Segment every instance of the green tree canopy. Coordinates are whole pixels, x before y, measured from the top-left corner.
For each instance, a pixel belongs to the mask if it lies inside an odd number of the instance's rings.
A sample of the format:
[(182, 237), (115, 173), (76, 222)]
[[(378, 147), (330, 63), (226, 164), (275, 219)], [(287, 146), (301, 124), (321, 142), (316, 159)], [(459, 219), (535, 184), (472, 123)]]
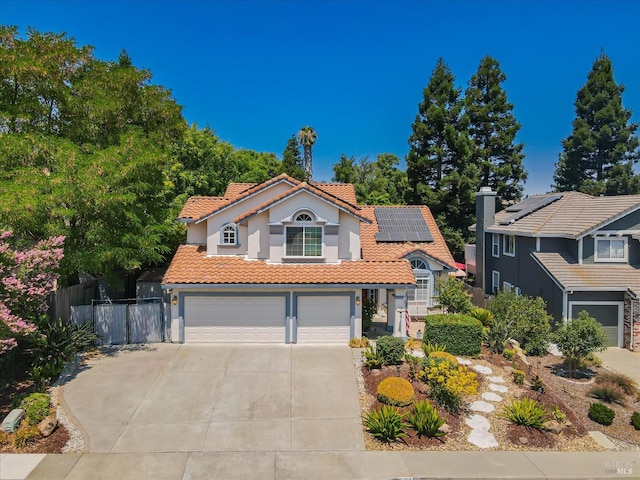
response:
[(523, 190), (523, 184), (527, 177), (522, 163), (524, 158), (522, 143), (516, 143), (516, 136), (520, 127), (513, 113), (514, 106), (508, 101), (506, 93), (502, 85), (506, 78), (497, 60), (486, 55), (481, 61), (477, 71), (471, 78), (465, 93), (465, 111), (469, 121), (469, 131), (473, 144), (472, 156), (480, 171), (481, 186), (490, 186), (497, 194), (496, 198), (499, 203), (520, 200)]
[(302, 181), (308, 179), (304, 166), (304, 161), (301, 155), (298, 142), (295, 135), (292, 135), (287, 142), (287, 143), (283, 152), (282, 167), (283, 172), (294, 178)]
[(573, 132), (562, 141), (563, 149), (559, 157), (554, 176), (554, 190), (559, 191), (569, 191), (574, 190), (595, 195), (607, 195), (636, 194), (640, 192), (640, 177), (634, 173), (633, 166), (640, 157), (639, 142), (636, 133), (639, 124), (630, 121), (632, 114), (631, 110), (624, 108), (622, 102), (623, 85), (616, 84), (613, 74), (613, 66), (609, 57), (602, 53), (595, 61), (588, 75), (586, 84), (578, 91), (575, 104), (576, 117), (573, 121)]

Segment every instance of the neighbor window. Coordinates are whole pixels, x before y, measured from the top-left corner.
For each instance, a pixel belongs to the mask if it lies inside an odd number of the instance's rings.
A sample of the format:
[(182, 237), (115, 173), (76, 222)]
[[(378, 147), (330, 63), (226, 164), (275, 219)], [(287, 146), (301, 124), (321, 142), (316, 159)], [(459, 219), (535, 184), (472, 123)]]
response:
[(620, 238), (602, 237), (600, 238), (596, 237), (595, 242), (595, 253), (594, 260), (597, 261), (620, 262), (627, 262), (627, 238), (625, 237)]
[(498, 256), (499, 258), (499, 234), (492, 234), (492, 256), (497, 258)]
[(222, 234), (222, 245), (237, 245), (237, 236), (236, 227), (233, 225), (228, 225), (223, 227)]
[(503, 291), (507, 292), (511, 292), (513, 288), (513, 286), (511, 283), (504, 281), (502, 285), (502, 287)]
[(515, 256), (515, 236), (513, 235), (504, 235), (503, 242), (503, 251), (504, 255), (511, 256)]
[(492, 271), (492, 292), (497, 294), (500, 288), (500, 273), (497, 271)]

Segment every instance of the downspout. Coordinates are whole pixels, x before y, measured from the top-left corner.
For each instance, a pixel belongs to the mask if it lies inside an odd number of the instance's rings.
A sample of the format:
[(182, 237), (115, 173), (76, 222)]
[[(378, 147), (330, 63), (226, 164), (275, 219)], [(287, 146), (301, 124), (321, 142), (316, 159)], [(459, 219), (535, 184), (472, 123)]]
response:
[(569, 319), (568, 312), (568, 293), (565, 288), (564, 290), (563, 288), (563, 310), (562, 314), (565, 326), (567, 324)]
[(578, 264), (581, 265), (583, 264), (583, 239), (582, 237), (578, 239)]

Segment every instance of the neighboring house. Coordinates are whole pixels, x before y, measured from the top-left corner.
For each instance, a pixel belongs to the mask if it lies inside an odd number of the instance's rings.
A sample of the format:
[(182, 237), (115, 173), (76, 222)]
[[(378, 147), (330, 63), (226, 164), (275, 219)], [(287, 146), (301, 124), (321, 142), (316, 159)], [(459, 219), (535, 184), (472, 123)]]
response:
[(640, 351), (640, 211), (640, 195), (596, 197), (576, 192), (564, 192), (532, 196), (495, 214), (495, 193), (484, 186), (477, 195), (476, 249), (474, 258), (467, 258), (470, 269), (476, 272), (476, 282), (488, 295), (502, 289), (512, 289), (530, 296), (540, 296), (546, 301), (548, 311), (558, 321), (575, 318), (580, 311), (585, 310), (602, 324), (607, 332), (610, 346), (624, 347), (634, 351)]
[(260, 184), (229, 184), (224, 197), (193, 197), (187, 201), (178, 218), (187, 225), (187, 243), (179, 247), (163, 279), (163, 288), (171, 292), (171, 337), (173, 341), (191, 342), (345, 343), (362, 335), (362, 302), (365, 295), (388, 308), (388, 326), (397, 336), (406, 336), (405, 315), (407, 304), (416, 310), (424, 310), (433, 300), (433, 284), (438, 275), (456, 271), (454, 261), (430, 212), (426, 207), (380, 207), (358, 206), (353, 185), (301, 182), (284, 174)]

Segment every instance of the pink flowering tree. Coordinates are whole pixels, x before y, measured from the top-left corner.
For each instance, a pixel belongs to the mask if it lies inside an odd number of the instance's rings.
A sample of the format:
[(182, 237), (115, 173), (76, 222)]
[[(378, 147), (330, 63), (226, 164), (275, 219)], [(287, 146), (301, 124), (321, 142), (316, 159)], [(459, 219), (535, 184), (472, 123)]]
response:
[(64, 236), (54, 237), (38, 242), (33, 248), (27, 249), (14, 248), (10, 243), (12, 236), (12, 231), (0, 231), (0, 355), (18, 346), (20, 340), (36, 331), (38, 322), (47, 312), (47, 295), (54, 290), (59, 276), (57, 272), (63, 253)]

